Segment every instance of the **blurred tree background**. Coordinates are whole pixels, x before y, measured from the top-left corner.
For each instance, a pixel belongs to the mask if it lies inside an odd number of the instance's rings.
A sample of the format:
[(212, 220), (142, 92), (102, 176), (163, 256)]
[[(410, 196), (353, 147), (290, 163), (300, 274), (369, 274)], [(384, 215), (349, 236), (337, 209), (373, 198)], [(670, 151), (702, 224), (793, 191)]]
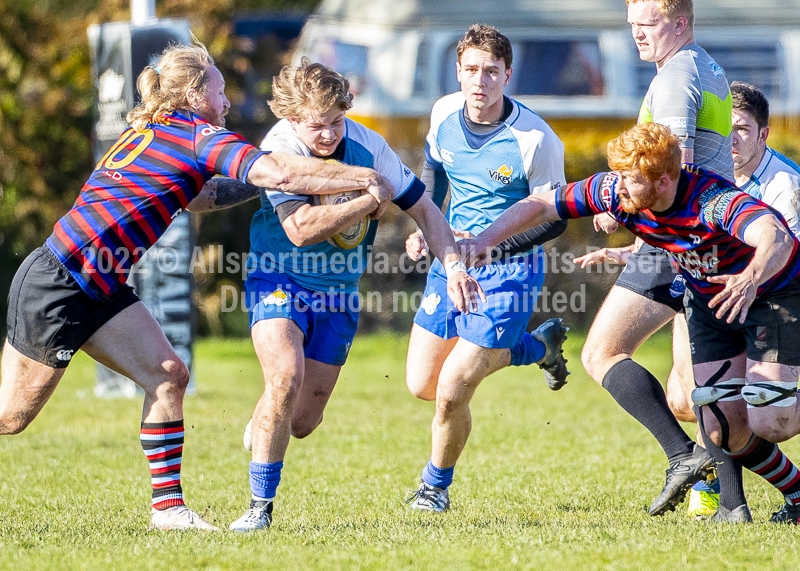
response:
[[(0, 0), (0, 181), (0, 296), (5, 301), (13, 276), (23, 259), (49, 236), (56, 220), (70, 208), (94, 165), (91, 142), (94, 107), (87, 28), (93, 24), (130, 20), (130, 0)], [(318, 0), (158, 0), (157, 16), (189, 19), (193, 33), (208, 47), (227, 81), (227, 94), (233, 105), (227, 124), (256, 144), (274, 120), (265, 105), (258, 106), (242, 119), (246, 87), (265, 102), (271, 78), (287, 61), (289, 46), (276, 37), (266, 37), (255, 42), (233, 36), (235, 15), (257, 10), (268, 10), (305, 15), (316, 6)], [(199, 217), (199, 245), (222, 244), (226, 252), (247, 252), (249, 247), (248, 223), (257, 205), (255, 201), (242, 207)], [(197, 297), (204, 312), (200, 324), (201, 332), (223, 334), (228, 332), (218, 318), (206, 319), (210, 314), (207, 298), (214, 296), (225, 276), (199, 275)], [(0, 304), (0, 322), (5, 330), (6, 303)], [(234, 325), (241, 329), (239, 314)]]
[[(130, 20), (130, 0), (0, 0), (0, 141), (0, 296), (5, 300), (14, 273), (26, 255), (45, 241), (57, 219), (71, 206), (94, 165), (91, 142), (94, 107), (87, 28), (92, 24)], [(313, 10), (320, 0), (157, 0), (157, 16), (189, 19), (194, 35), (208, 47), (227, 81), (226, 92), (233, 105), (226, 125), (256, 145), (275, 120), (266, 105), (272, 76), (290, 60), (292, 43), (276, 35), (235, 36), (237, 20), (271, 12), (296, 22)], [(548, 273), (546, 284), (550, 291), (575, 292), (584, 287), (586, 305), (582, 312), (564, 314), (574, 326), (587, 327), (617, 274), (609, 273), (564, 272), (572, 255), (583, 255), (589, 247), (625, 245), (633, 240), (626, 230), (608, 237), (594, 232), (591, 220), (571, 221), (566, 234), (548, 246)], [(608, 140), (633, 124), (635, 119), (613, 121), (553, 120), (546, 117), (566, 145), (566, 180), (575, 181), (607, 168), (604, 148)], [(255, 201), (237, 208), (196, 217), (198, 242), (205, 263), (216, 267), (220, 245), (225, 255), (246, 253), (249, 249), (249, 222), (258, 205)], [(200, 334), (247, 335), (247, 316), (240, 310), (220, 313), (221, 304), (233, 302), (222, 297), (225, 285), (242, 290), (241, 273), (195, 273)], [(389, 252), (393, 263), (397, 265), (407, 234), (414, 229), (412, 221), (392, 208), (382, 222), (375, 250)], [(365, 274), (361, 291), (420, 291), (424, 285), (424, 273)], [(389, 292), (380, 311), (362, 313), (361, 330), (388, 327), (408, 330), (413, 314), (393, 311)], [(800, 152), (791, 126), (774, 124), (769, 144), (798, 161)], [(0, 327), (5, 327), (6, 303), (0, 304)], [(408, 165), (419, 172), (421, 165), (410, 159)], [(548, 318), (537, 313), (534, 322)]]

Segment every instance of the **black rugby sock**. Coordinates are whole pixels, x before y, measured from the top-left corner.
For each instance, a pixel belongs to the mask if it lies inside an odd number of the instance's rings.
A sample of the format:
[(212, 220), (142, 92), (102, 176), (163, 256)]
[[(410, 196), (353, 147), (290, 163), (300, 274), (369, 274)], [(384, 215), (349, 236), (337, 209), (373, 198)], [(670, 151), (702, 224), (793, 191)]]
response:
[(720, 506), (732, 511), (742, 505), (746, 505), (745, 493), (743, 487), (742, 464), (728, 455), (721, 447), (716, 445), (707, 434), (703, 420), (707, 417), (701, 417), (703, 408), (696, 405), (693, 408), (706, 450), (712, 455), (717, 463), (716, 470), (720, 485), (720, 493), (719, 498)]
[(720, 491), (719, 500), (721, 506), (731, 511), (740, 506), (746, 504), (745, 492), (743, 486), (742, 465), (737, 461), (726, 454), (723, 449), (714, 444), (707, 435), (703, 433), (704, 446), (712, 455), (717, 463), (716, 471), (720, 484)]
[(653, 434), (671, 462), (678, 457), (692, 454), (694, 443), (683, 430), (669, 408), (663, 388), (656, 378), (643, 367), (628, 358), (621, 361), (612, 366), (603, 379), (602, 384), (620, 406)]

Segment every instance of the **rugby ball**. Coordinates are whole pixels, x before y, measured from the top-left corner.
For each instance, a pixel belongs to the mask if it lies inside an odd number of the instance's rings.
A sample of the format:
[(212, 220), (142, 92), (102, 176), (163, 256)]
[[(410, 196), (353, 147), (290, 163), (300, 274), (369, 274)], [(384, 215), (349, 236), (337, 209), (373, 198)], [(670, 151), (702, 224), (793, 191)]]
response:
[[(339, 248), (346, 249), (352, 249), (359, 245), (365, 236), (370, 222), (369, 217), (365, 216), (364, 218), (328, 239), (328, 242)], [(351, 200), (361, 195), (363, 191), (357, 190), (324, 195), (315, 195), (316, 204), (327, 205), (340, 204)]]

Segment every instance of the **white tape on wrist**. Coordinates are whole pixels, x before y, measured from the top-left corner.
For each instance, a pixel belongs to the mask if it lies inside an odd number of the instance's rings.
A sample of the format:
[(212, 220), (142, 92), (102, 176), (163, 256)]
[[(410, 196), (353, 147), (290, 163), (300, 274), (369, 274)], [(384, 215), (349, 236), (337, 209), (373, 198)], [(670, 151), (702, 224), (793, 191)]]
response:
[(459, 260), (458, 261), (448, 262), (445, 265), (446, 274), (448, 279), (454, 274), (462, 272), (466, 273), (467, 269), (463, 261)]

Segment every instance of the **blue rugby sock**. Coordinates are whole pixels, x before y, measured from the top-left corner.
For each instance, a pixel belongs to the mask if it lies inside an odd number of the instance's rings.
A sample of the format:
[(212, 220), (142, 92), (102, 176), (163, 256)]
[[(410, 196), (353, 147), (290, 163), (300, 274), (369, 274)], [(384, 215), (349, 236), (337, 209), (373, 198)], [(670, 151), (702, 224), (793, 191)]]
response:
[(270, 499), (274, 498), (281, 478), (281, 471), (283, 466), (283, 462), (267, 463), (259, 463), (251, 461), (249, 467), (249, 478), (252, 497), (260, 499)]
[(447, 489), (452, 484), (454, 471), (454, 466), (449, 468), (438, 468), (429, 461), (423, 470), (421, 478), (423, 482), (431, 486), (442, 489)]
[(511, 355), (510, 366), (524, 366), (533, 364), (541, 360), (545, 356), (546, 350), (545, 344), (534, 338), (531, 334), (526, 332), (518, 343), (510, 349)]

